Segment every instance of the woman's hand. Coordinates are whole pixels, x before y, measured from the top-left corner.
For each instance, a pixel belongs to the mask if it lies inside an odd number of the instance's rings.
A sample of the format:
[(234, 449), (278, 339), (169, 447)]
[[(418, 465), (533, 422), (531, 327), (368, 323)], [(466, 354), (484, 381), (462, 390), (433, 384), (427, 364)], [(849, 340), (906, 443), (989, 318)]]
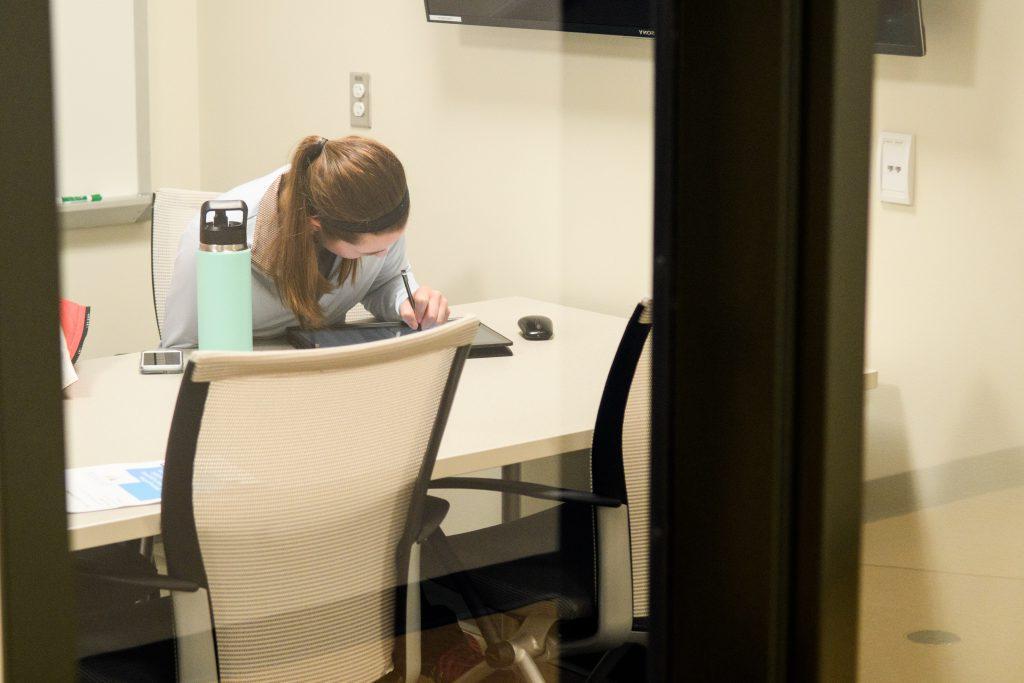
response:
[(426, 286), (421, 286), (413, 294), (413, 304), (407, 299), (400, 304), (399, 312), (404, 322), (412, 328), (428, 329), (438, 324), (446, 322), (449, 318), (448, 300), (438, 291)]

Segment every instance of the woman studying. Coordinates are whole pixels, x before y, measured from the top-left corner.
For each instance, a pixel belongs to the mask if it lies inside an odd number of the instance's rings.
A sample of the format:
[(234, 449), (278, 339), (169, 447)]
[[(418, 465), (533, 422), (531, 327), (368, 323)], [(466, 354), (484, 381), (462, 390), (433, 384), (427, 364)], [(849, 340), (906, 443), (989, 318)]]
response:
[[(223, 199), (242, 199), (251, 208), (246, 232), (252, 251), (253, 336), (263, 338), (281, 335), (288, 326), (319, 328), (344, 321), (345, 313), (359, 302), (379, 320), (398, 321), (425, 329), (449, 319), (447, 300), (439, 291), (417, 284), (409, 271), (413, 302), (409, 301), (401, 270), (407, 269), (404, 232), (411, 206), (403, 165), (388, 148), (372, 140), (354, 136), (332, 140), (316, 136), (304, 137), (293, 155), (291, 164), (224, 193)], [(199, 239), (199, 217), (194, 218), (181, 238), (168, 297), (161, 347), (189, 347), (197, 344), (196, 251)]]

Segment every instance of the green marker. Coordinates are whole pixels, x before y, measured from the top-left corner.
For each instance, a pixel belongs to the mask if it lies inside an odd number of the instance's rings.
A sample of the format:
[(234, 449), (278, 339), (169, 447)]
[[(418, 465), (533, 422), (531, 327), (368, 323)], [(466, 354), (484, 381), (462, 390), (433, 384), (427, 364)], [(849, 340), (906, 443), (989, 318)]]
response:
[(61, 203), (89, 202), (96, 202), (102, 200), (102, 194), (92, 194), (89, 195), (61, 196)]

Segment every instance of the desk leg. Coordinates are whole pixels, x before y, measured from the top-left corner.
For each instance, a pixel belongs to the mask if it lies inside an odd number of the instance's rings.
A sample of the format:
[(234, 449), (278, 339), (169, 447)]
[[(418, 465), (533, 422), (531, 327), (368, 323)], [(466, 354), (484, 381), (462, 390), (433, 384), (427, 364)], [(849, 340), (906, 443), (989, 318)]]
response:
[[(502, 493), (502, 511), (501, 515), (503, 524), (519, 519), (521, 516), (521, 497), (517, 495), (513, 494)], [(511, 481), (521, 481), (521, 464), (516, 463), (514, 464), (502, 466), (502, 470), (501, 474), (502, 480)]]
[(154, 537), (146, 537), (141, 539), (140, 544), (140, 554), (151, 562), (153, 561), (154, 545)]

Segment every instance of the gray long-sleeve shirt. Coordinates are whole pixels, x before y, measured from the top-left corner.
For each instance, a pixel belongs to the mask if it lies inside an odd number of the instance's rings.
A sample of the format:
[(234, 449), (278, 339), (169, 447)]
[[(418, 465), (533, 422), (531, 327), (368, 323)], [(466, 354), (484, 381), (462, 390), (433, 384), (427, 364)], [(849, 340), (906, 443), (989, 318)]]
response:
[[(365, 257), (360, 259), (354, 280), (349, 279), (320, 298), (320, 305), (329, 323), (342, 323), (348, 310), (359, 302), (379, 320), (400, 321), (399, 306), (407, 298), (400, 273), (407, 265), (404, 235), (381, 256)], [(190, 222), (180, 241), (170, 289), (167, 295), (161, 347), (192, 347), (197, 345), (196, 254), (199, 242), (199, 218), (197, 214)], [(254, 265), (252, 269), (253, 333), (255, 338), (267, 338), (281, 335), (287, 327), (299, 325), (295, 315), (280, 299), (272, 279)], [(247, 225), (248, 242), (252, 245), (261, 201), (268, 190), (289, 167), (284, 166), (267, 175), (244, 184), (221, 195), (220, 199), (240, 199), (246, 202), (250, 212)], [(341, 260), (336, 258), (327, 280), (336, 282)], [(414, 278), (410, 277), (410, 284), (414, 291), (417, 287)]]

